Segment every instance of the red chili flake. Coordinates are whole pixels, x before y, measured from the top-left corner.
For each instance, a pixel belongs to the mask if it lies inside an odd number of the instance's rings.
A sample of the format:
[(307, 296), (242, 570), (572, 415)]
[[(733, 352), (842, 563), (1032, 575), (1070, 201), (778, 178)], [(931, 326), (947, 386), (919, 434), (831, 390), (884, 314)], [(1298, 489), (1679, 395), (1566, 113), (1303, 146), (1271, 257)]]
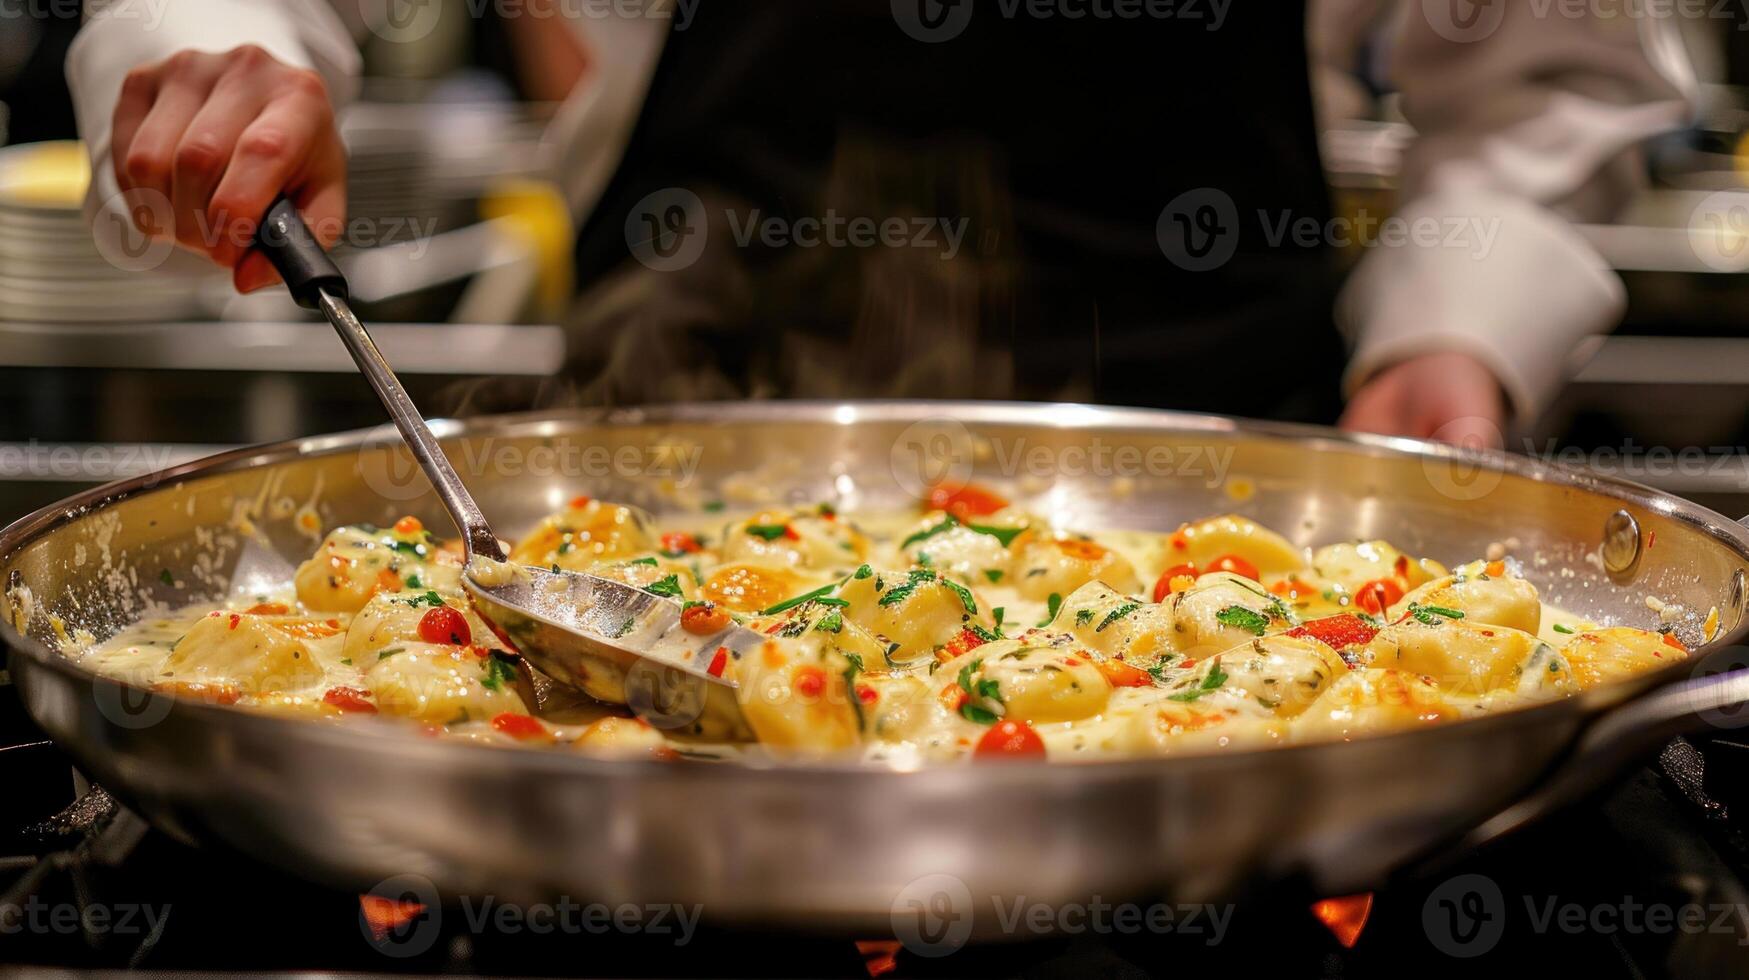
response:
[(857, 685), (856, 694), (859, 702), (866, 705), (875, 703), (879, 699), (879, 694), (875, 689), (868, 685)]
[(377, 706), (370, 700), (373, 692), (351, 687), (339, 686), (329, 689), (323, 696), (323, 702), (336, 707), (342, 711), (374, 714), (378, 712)]
[(239, 614), (231, 614), (229, 618), (229, 629), (233, 630), (237, 629), (240, 624), (241, 618)]
[(726, 666), (728, 651), (726, 647), (718, 647), (707, 669), (707, 673), (716, 677), (721, 677)]

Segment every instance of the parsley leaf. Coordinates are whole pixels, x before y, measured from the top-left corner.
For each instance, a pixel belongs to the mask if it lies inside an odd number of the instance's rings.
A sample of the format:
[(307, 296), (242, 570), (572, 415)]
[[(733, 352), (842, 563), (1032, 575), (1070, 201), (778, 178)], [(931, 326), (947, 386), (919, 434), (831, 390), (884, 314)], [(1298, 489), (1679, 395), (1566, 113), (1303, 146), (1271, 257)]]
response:
[(644, 591), (660, 596), (671, 598), (678, 598), (684, 593), (678, 581), (677, 574), (670, 574), (664, 578), (644, 587)]
[(1414, 603), (1409, 604), (1408, 613), (1418, 621), (1425, 625), (1437, 626), (1442, 623), (1441, 617), (1448, 619), (1460, 619), (1465, 618), (1465, 613), (1461, 611), (1444, 607)]
[(1198, 686), (1186, 691), (1169, 696), (1168, 700), (1180, 702), (1192, 702), (1223, 686), (1227, 680), (1229, 675), (1221, 668), (1220, 664), (1216, 661)]
[(1216, 613), (1216, 621), (1223, 625), (1245, 630), (1259, 636), (1265, 635), (1270, 618), (1263, 614), (1239, 605), (1233, 605), (1222, 609)]
[(950, 514), (936, 524), (914, 533), (903, 540), (900, 545), (901, 550), (958, 526), (960, 522)]
[(785, 524), (750, 524), (745, 527), (746, 534), (762, 538), (767, 541), (771, 541), (783, 536), (789, 532), (789, 526)]
[(967, 614), (974, 615), (978, 612), (975, 600), (968, 588), (944, 577), (941, 581), (942, 585), (954, 592), (959, 598)]
[(481, 686), (487, 690), (494, 691), (500, 690), (505, 682), (514, 683), (515, 675), (514, 662), (504, 658), (495, 651), (487, 659), (485, 666), (485, 675), (481, 680)]
[(1576, 631), (1569, 627), (1562, 624), (1555, 624), (1551, 627), (1555, 632), (1570, 635), (1575, 633)]
[(863, 580), (872, 576), (873, 572), (871, 567), (867, 564), (862, 564), (855, 572), (852, 577), (857, 580)]
[(838, 586), (834, 582), (816, 589), (793, 597), (761, 611), (760, 615), (772, 615), (783, 612), (810, 601), (826, 595)]
[(987, 525), (971, 524), (968, 528), (975, 532), (996, 537), (1004, 547), (1010, 546), (1015, 538), (1025, 531), (1026, 527), (1005, 528)]
[(1077, 626), (1084, 626), (1088, 624), (1092, 621), (1094, 614), (1093, 609), (1082, 609), (1076, 613), (1076, 622)]
[(987, 580), (993, 584), (999, 583), (1003, 578), (1005, 573), (999, 569), (985, 569), (983, 573)]
[(818, 621), (814, 627), (817, 631), (833, 633), (840, 633), (843, 627), (842, 612), (834, 608), (829, 614)]
[(1112, 610), (1100, 623), (1095, 629), (1095, 632), (1100, 632), (1140, 608), (1139, 602), (1128, 602)]
[(435, 607), (444, 605), (442, 597), (434, 590), (428, 590), (422, 594), (410, 597), (403, 601), (411, 607), (416, 608), (423, 604)]
[(628, 562), (628, 565), (645, 565), (653, 567), (658, 566), (658, 562), (656, 558), (651, 555)]
[(174, 578), (167, 568), (161, 570), (158, 577), (161, 582), (167, 586), (174, 586)]
[(1047, 602), (1047, 614), (1044, 620), (1037, 624), (1038, 627), (1043, 627), (1048, 625), (1056, 618), (1062, 602), (1062, 596), (1054, 592), (1049, 595)]

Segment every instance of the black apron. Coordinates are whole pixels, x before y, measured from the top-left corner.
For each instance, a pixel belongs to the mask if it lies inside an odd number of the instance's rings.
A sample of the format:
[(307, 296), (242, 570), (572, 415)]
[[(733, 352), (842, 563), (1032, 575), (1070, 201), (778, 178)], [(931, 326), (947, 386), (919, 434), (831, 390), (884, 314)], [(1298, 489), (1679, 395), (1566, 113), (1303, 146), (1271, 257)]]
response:
[(774, 395), (1073, 399), (1308, 420), (1333, 418), (1343, 353), (1331, 319), (1336, 269), (1329, 250), (1277, 235), (1282, 222), (1329, 219), (1307, 80), (1303, 8), (1282, 0), (1233, 0), (1216, 30), (1212, 0), (1177, 0), (1172, 18), (1063, 17), (1063, 12), (1123, 9), (1108, 2), (1061, 0), (1042, 18), (1023, 0), (944, 6), (933, 0), (774, 0), (732, 5), (703, 0), (688, 24), (672, 29), (623, 162), (578, 238), (581, 298), (571, 324), (570, 370), (584, 400), (610, 402)]

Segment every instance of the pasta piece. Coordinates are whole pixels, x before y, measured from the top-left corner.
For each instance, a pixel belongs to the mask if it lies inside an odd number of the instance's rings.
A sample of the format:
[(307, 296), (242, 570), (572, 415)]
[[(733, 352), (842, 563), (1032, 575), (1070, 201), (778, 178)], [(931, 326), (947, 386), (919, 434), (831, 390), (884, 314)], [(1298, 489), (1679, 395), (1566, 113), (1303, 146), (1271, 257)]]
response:
[(1311, 566), (1313, 576), (1352, 595), (1367, 583), (1383, 579), (1393, 579), (1406, 591), (1448, 574), (1443, 566), (1429, 559), (1411, 559), (1385, 540), (1335, 543), (1313, 551)]
[(1171, 613), (1174, 647), (1193, 659), (1236, 647), (1273, 629), (1286, 628), (1292, 624), (1286, 609), (1278, 599), (1262, 591), (1256, 583), (1225, 571), (1202, 575), (1190, 589), (1172, 594), (1164, 604)]
[(875, 668), (912, 662), (925, 658), (969, 628), (993, 638), (994, 623), (986, 606), (968, 586), (926, 568), (906, 572), (858, 570), (836, 591), (836, 598), (848, 604), (843, 613), (849, 620), (890, 643), (884, 659), (868, 665)]
[(876, 639), (854, 623), (845, 620), (838, 606), (809, 603), (790, 611), (769, 641), (732, 663), (732, 674), (740, 688), (738, 694), (743, 714), (761, 744), (781, 754), (826, 755), (858, 746), (867, 721), (850, 685), (863, 666), (875, 662), (884, 649)]
[(944, 664), (931, 678), (942, 698), (969, 720), (987, 724), (999, 718), (1013, 718), (1035, 724), (1076, 721), (1102, 712), (1111, 696), (1112, 686), (1088, 655), (1075, 647), (1071, 638), (1064, 636), (1055, 641), (999, 640), (963, 654)]
[(1448, 703), (1443, 693), (1426, 679), (1406, 671), (1370, 668), (1344, 673), (1292, 723), (1291, 733), (1297, 741), (1349, 740), (1383, 732), (1416, 728), (1459, 718), (1462, 712)]
[(1571, 667), (1577, 689), (1586, 690), (1617, 680), (1654, 670), (1673, 662), (1687, 659), (1689, 653), (1679, 642), (1664, 634), (1627, 627), (1614, 627), (1588, 630), (1572, 637), (1561, 651)]
[(368, 663), (361, 663), (363, 679), (383, 714), (409, 718), (431, 724), (450, 724), (489, 720), (502, 713), (528, 714), (527, 708), (516, 689), (514, 668), (497, 654), (480, 655), (470, 648), (417, 642), (409, 642), (374, 653)]
[(177, 684), (201, 684), (229, 686), (247, 694), (301, 689), (320, 681), (324, 671), (306, 640), (290, 631), (276, 627), (272, 618), (253, 614), (215, 611), (201, 618), (175, 644), (165, 662), (165, 669)]
[(1460, 568), (1459, 574), (1428, 582), (1409, 593), (1391, 607), (1388, 617), (1392, 622), (1410, 614), (1411, 605), (1464, 612), (1463, 621), (1470, 624), (1495, 625), (1534, 634), (1540, 628), (1541, 608), (1536, 587), (1526, 580), (1505, 574), (1488, 574), (1481, 562)]
[(677, 754), (660, 732), (643, 719), (611, 716), (597, 720), (584, 729), (572, 743), (572, 747), (580, 753), (607, 758), (622, 759), (648, 758), (666, 760), (677, 758)]
[(389, 530), (365, 525), (344, 526), (329, 533), (314, 555), (299, 566), (294, 582), (298, 599), (309, 610), (328, 612), (357, 612), (375, 593), (433, 589), (459, 591), (461, 573), (455, 558), (416, 519), (404, 518)]
[(1277, 717), (1288, 718), (1305, 711), (1337, 678), (1349, 673), (1346, 664), (1328, 646), (1314, 639), (1277, 635), (1257, 638), (1199, 663), (1196, 671), (1172, 689), (1171, 699), (1238, 711), (1259, 707)]
[(1266, 747), (1284, 742), (1289, 731), (1287, 724), (1273, 716), (1211, 705), (1165, 702), (1130, 715), (1113, 747), (1114, 751), (1133, 755), (1164, 756), (1223, 750), (1242, 750)]
[(1170, 607), (1125, 596), (1098, 582), (1083, 585), (1064, 600), (1048, 629), (1069, 633), (1084, 647), (1106, 657), (1116, 658), (1142, 670), (1179, 656), (1173, 648), (1174, 622)]
[(655, 551), (657, 543), (644, 514), (635, 508), (579, 496), (565, 510), (545, 518), (538, 527), (516, 544), (509, 557), (512, 563), (550, 567), (555, 565), (565, 570), (583, 571), (597, 561), (627, 558)]
[(347, 630), (342, 649), (343, 656), (361, 667), (383, 649), (407, 642), (423, 642), (419, 627), (429, 612), (438, 606), (446, 606), (462, 616), (468, 627), (468, 642), (462, 645), (501, 649), (506, 647), (466, 600), (456, 596), (440, 597), (434, 591), (416, 594), (380, 594), (372, 598), (353, 618)]
[(1477, 624), (1433, 616), (1431, 623), (1413, 619), (1384, 628), (1367, 646), (1367, 664), (1372, 667), (1404, 671), (1419, 675), (1452, 695), (1475, 696), (1496, 689), (1515, 686), (1526, 666), (1549, 648), (1532, 634), (1499, 626)]
[(1026, 536), (1015, 543), (1018, 549), (1011, 583), (1024, 598), (1044, 602), (1050, 595), (1067, 596), (1088, 582), (1099, 581), (1120, 592), (1133, 593), (1139, 590), (1140, 584), (1133, 566), (1119, 553), (1084, 537), (1059, 534), (1051, 537)]
[(857, 565), (867, 557), (869, 542), (849, 521), (813, 511), (782, 512), (766, 511), (726, 527), (720, 551), (724, 560), (749, 562), (785, 567), (827, 570)]
[(1251, 563), (1262, 576), (1277, 576), (1300, 569), (1303, 564), (1303, 553), (1280, 535), (1247, 518), (1230, 514), (1183, 525), (1168, 540), (1168, 564), (1189, 563), (1203, 570), (1218, 558), (1229, 555), (1237, 556)]
[(901, 552), (904, 558), (913, 564), (926, 566), (967, 581), (997, 583), (1003, 582), (1012, 574), (1015, 562), (1013, 546), (1033, 520), (1020, 512), (1006, 511), (977, 520), (968, 526), (940, 511), (927, 515), (915, 529), (901, 540)]
[(649, 554), (636, 559), (594, 562), (584, 570), (589, 574), (641, 588), (666, 597), (684, 601), (697, 599), (700, 584), (695, 580), (693, 570), (683, 563)]
[(733, 563), (720, 566), (709, 574), (700, 591), (704, 599), (738, 612), (755, 614), (807, 591), (811, 586), (809, 581), (790, 569), (749, 563)]

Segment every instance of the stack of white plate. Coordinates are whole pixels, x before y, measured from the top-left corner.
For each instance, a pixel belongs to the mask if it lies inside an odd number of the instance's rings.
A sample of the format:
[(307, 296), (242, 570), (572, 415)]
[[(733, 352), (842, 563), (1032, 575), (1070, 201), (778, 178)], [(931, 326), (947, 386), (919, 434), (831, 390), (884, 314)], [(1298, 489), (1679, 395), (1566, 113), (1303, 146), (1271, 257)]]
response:
[(130, 271), (108, 261), (97, 249), (81, 210), (90, 171), (83, 145), (68, 140), (0, 147), (0, 320), (31, 322), (138, 322), (189, 318), (200, 308), (197, 286), (186, 277)]

